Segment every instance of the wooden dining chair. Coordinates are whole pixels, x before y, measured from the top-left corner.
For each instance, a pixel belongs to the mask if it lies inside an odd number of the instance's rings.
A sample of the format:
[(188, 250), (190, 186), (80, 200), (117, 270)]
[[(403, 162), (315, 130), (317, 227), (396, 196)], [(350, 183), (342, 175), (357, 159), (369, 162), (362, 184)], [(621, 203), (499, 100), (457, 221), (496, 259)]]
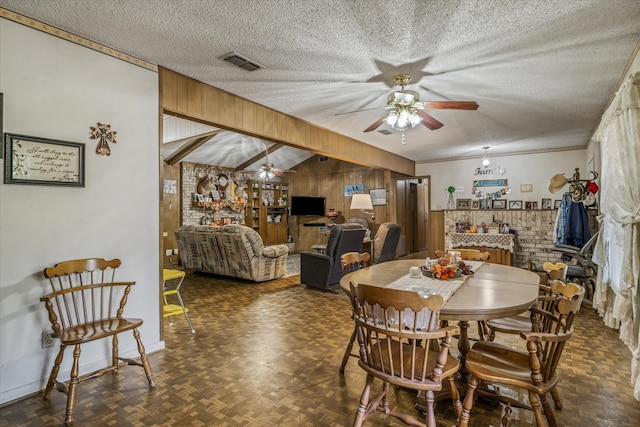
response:
[[(456, 414), (461, 414), (460, 399), (453, 377), (460, 367), (457, 359), (448, 356), (453, 335), (459, 334), (458, 326), (439, 327), (439, 314), (445, 300), (438, 294), (424, 298), (415, 292), (351, 283), (350, 287), (360, 353), (359, 365), (367, 374), (366, 383), (360, 399), (353, 426), (361, 426), (367, 417), (378, 411), (395, 418), (407, 425), (435, 427), (434, 392), (442, 390), (443, 380), (448, 380)], [(398, 412), (389, 406), (391, 385), (424, 393), (426, 404), (426, 425), (413, 415)], [(382, 392), (374, 397), (370, 396), (372, 383), (376, 377), (383, 382)]]
[(522, 352), (494, 342), (478, 341), (467, 355), (466, 366), (471, 375), (461, 414), (458, 420), (458, 427), (467, 427), (476, 392), (480, 381), (523, 389), (527, 392), (529, 403), (519, 401), (510, 397), (497, 394), (489, 394), (495, 399), (507, 405), (506, 413), (502, 423), (505, 427), (510, 424), (509, 414), (512, 406), (534, 411), (537, 426), (557, 426), (554, 413), (546, 395), (556, 388), (559, 378), (557, 371), (565, 345), (572, 335), (572, 325), (584, 297), (584, 288), (574, 283), (556, 287), (558, 295), (553, 301), (551, 310), (543, 310), (536, 307), (532, 308), (532, 326), (531, 331), (520, 333), (521, 338), (525, 341), (527, 352)]
[(490, 253), (485, 251), (485, 252), (475, 249), (464, 249), (460, 248), (455, 251), (460, 252), (461, 260), (465, 260), (486, 261), (490, 259)]
[[(510, 334), (519, 334), (522, 332), (528, 332), (532, 330), (531, 315), (535, 312), (529, 311), (520, 315), (503, 318), (488, 320), (487, 325), (490, 331), (488, 338), (489, 341), (494, 341), (496, 332)], [(576, 294), (585, 289), (572, 283), (566, 284), (559, 280), (550, 280), (547, 285), (539, 285), (539, 296), (535, 306), (542, 311), (551, 311), (555, 300), (559, 294), (559, 290), (563, 289), (565, 297), (574, 296), (570, 294), (571, 290)]]
[(548, 262), (544, 262), (542, 266), (543, 270), (547, 273), (549, 280), (559, 280), (564, 281), (566, 280), (567, 268), (568, 268), (567, 264), (560, 262), (554, 263)]
[[(371, 258), (369, 253), (349, 252), (341, 255), (341, 263), (342, 269), (345, 274), (358, 270), (367, 266)], [(352, 353), (353, 347), (356, 340), (356, 328), (355, 326), (344, 353), (339, 372), (343, 373), (350, 357), (359, 357), (359, 355)]]
[[(92, 258), (62, 262), (44, 270), (44, 275), (49, 281), (52, 292), (39, 299), (44, 302), (55, 338), (60, 338), (60, 348), (51, 371), (43, 396), (43, 400), (49, 400), (54, 384), (58, 390), (67, 394), (67, 399), (65, 423), (71, 425), (74, 421), (75, 404), (79, 384), (88, 379), (99, 377), (108, 372), (117, 373), (120, 367), (127, 365), (135, 365), (143, 367), (150, 387), (154, 387), (155, 383), (150, 365), (138, 329), (144, 322), (140, 319), (123, 317), (123, 313), (131, 288), (136, 282), (114, 282), (115, 271), (121, 264), (120, 259), (108, 260), (100, 258)], [(79, 376), (81, 345), (89, 342), (112, 336), (111, 357), (111, 365)], [(118, 333), (132, 331), (137, 344), (140, 360), (120, 358), (118, 352)], [(74, 346), (73, 359), (69, 381), (59, 382), (57, 378), (63, 358), (64, 352), (67, 346)]]
[[(531, 324), (536, 320), (532, 317), (536, 312), (531, 310), (526, 313), (521, 315), (504, 318), (490, 320), (486, 322), (487, 328), (489, 329), (488, 340), (495, 341), (496, 332), (514, 335), (530, 332), (534, 330), (543, 331), (548, 329), (548, 324)], [(563, 296), (569, 298), (582, 292), (584, 292), (584, 288), (570, 284), (565, 285), (565, 283), (559, 280), (552, 280), (546, 285), (539, 285), (540, 289), (540, 293), (536, 305), (537, 309), (548, 312), (552, 312), (555, 301), (560, 294), (560, 289), (563, 289)], [(551, 392), (556, 409), (562, 409), (563, 406), (556, 387), (554, 387)], [(544, 320), (549, 321), (548, 317), (540, 320)]]

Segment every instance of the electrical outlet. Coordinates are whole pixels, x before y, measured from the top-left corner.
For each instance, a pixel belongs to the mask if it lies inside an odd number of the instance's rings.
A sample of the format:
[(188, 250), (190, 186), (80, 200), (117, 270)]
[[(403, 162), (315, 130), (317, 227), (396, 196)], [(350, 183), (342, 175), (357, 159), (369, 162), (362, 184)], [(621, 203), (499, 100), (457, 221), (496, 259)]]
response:
[(52, 334), (53, 334), (53, 330), (46, 330), (46, 329), (42, 331), (41, 346), (41, 348), (46, 348), (54, 346), (55, 343)]
[(173, 252), (172, 249), (167, 249), (165, 252), (166, 256), (171, 256)]

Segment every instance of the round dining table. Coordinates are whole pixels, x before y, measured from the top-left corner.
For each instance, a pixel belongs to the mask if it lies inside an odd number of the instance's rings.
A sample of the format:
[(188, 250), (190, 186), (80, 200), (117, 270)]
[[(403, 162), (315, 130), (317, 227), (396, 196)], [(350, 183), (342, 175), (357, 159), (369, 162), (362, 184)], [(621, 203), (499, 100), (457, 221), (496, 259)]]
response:
[[(538, 300), (540, 276), (534, 272), (516, 267), (484, 262), (474, 271), (445, 303), (440, 312), (440, 319), (447, 321), (457, 320), (460, 328), (460, 334), (458, 343), (460, 367), (459, 374), (461, 382), (468, 382), (469, 374), (465, 363), (467, 355), (471, 348), (468, 333), (469, 321), (481, 321), (518, 315), (527, 311)], [(340, 281), (340, 287), (350, 295), (350, 283), (386, 287), (404, 276), (408, 276), (411, 267), (420, 267), (424, 265), (424, 261), (420, 259), (405, 259), (391, 261), (370, 266), (344, 275)]]

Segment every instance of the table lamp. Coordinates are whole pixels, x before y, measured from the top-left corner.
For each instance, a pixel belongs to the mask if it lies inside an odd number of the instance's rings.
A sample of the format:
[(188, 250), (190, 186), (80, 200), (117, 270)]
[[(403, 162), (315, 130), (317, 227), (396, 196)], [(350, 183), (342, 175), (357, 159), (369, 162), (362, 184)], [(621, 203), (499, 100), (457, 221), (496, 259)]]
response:
[(368, 194), (353, 194), (350, 207), (351, 210), (359, 210), (364, 213), (368, 214), (372, 216), (372, 225), (371, 248), (371, 259), (373, 264), (375, 260), (374, 257), (374, 242), (375, 240), (373, 234), (375, 234), (375, 216), (371, 196)]

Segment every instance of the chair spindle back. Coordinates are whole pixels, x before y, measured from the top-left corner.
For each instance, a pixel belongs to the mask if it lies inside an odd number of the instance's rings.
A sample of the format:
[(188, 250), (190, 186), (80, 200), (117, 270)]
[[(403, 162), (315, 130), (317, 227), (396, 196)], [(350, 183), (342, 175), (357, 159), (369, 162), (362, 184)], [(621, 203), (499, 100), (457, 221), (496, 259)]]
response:
[(54, 332), (58, 334), (63, 330), (79, 325), (105, 320), (111, 320), (121, 318), (131, 287), (136, 282), (115, 282), (115, 271), (121, 264), (120, 259), (108, 260), (92, 258), (61, 262), (44, 270), (44, 275), (49, 281), (51, 288), (51, 293), (40, 298), (47, 308)]

